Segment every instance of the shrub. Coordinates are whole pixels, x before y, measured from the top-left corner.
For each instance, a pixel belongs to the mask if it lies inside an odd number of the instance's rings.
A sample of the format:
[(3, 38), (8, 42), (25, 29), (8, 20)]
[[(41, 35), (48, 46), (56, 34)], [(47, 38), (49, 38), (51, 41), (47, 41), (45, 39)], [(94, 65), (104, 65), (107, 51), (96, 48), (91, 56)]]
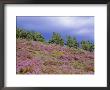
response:
[(44, 42), (45, 41), (44, 37), (40, 34), (41, 33), (35, 32), (33, 36), (33, 40), (35, 41), (39, 41)]
[(94, 44), (89, 41), (83, 41), (85, 40), (81, 41), (81, 45), (82, 49), (89, 51), (92, 51), (90, 52), (94, 51)]
[(16, 38), (21, 38), (22, 34), (22, 31), (24, 30), (22, 30), (18, 28), (17, 27), (16, 34)]
[(71, 38), (73, 37), (69, 36), (68, 35), (66, 44), (69, 48), (70, 47), (78, 48), (78, 43), (76, 39), (77, 38)]
[(45, 41), (44, 37), (39, 33), (37, 32), (32, 32), (26, 31), (22, 29), (17, 28), (16, 33), (16, 38), (19, 38), (31, 40), (44, 42)]
[(64, 45), (64, 41), (61, 37), (59, 33), (57, 33), (53, 32), (53, 35), (51, 40), (49, 40), (49, 43), (53, 43), (58, 44), (63, 46)]
[(17, 39), (18, 38), (22, 38), (23, 39), (27, 38), (27, 32), (22, 29), (18, 28), (17, 27), (16, 34)]
[(33, 34), (35, 33), (31, 32), (28, 31), (26, 34), (27, 34), (26, 37), (26, 39), (33, 40), (34, 35)]

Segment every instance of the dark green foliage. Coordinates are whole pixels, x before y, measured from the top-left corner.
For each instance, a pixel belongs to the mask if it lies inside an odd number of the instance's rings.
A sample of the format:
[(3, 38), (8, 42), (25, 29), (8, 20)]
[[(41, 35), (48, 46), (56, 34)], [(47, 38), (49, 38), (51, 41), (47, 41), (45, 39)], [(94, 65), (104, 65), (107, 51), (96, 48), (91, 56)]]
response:
[(27, 32), (26, 31), (22, 31), (21, 36), (21, 38), (25, 39), (26, 37), (27, 39)]
[(17, 28), (16, 33), (16, 37), (18, 38), (27, 39), (28, 38), (27, 35), (28, 37), (28, 32), (27, 32), (24, 30)]
[(46, 40), (44, 38), (40, 33), (36, 32), (33, 34), (33, 40), (38, 41), (44, 42)]
[(22, 31), (24, 30), (22, 30), (18, 28), (17, 27), (16, 34), (16, 38), (21, 38), (22, 34)]
[(92, 43), (89, 41), (84, 41), (84, 39), (81, 43), (82, 50), (83, 49), (88, 51), (92, 51), (90, 52), (94, 51), (94, 47), (93, 43)]
[(94, 44), (91, 43), (91, 45), (89, 51), (93, 52), (94, 50)]
[(77, 47), (79, 46), (77, 41), (76, 38), (73, 38), (70, 36), (67, 37), (67, 43), (65, 44), (69, 47), (79, 48)]
[(44, 38), (40, 33), (36, 32), (31, 32), (20, 29), (17, 29), (16, 32), (16, 38), (19, 38), (31, 40), (44, 42), (46, 40)]
[(64, 41), (61, 37), (59, 33), (57, 33), (53, 32), (53, 35), (51, 40), (49, 40), (49, 43), (53, 43), (58, 44), (63, 46), (64, 45)]
[(33, 40), (34, 35), (33, 34), (35, 33), (31, 32), (27, 31), (29, 32), (26, 32), (26, 39)]

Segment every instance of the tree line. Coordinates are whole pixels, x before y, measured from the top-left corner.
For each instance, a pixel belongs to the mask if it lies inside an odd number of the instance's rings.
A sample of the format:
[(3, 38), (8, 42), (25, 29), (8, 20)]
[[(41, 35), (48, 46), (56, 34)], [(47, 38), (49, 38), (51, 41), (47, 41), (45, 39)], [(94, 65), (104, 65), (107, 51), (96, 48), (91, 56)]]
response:
[[(93, 52), (94, 50), (94, 44), (92, 42), (83, 40), (79, 43), (75, 37), (67, 36), (66, 41), (65, 43), (64, 41), (60, 34), (55, 32), (53, 32), (52, 38), (47, 42), (53, 44), (58, 44), (62, 46), (66, 45), (67, 46), (71, 48), (77, 48), (75, 49), (80, 48), (81, 48), (88, 51)], [(43, 42), (46, 42), (45, 38), (40, 34), (42, 33), (37, 32), (33, 32), (22, 30), (24, 29), (17, 28), (16, 33), (16, 38), (18, 39), (19, 38), (31, 40)]]

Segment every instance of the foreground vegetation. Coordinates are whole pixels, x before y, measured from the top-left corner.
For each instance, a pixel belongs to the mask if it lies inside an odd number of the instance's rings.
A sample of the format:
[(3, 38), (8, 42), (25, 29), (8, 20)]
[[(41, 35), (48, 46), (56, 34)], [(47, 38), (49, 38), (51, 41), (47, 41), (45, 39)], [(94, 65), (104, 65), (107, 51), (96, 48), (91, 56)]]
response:
[(36, 32), (29, 32), (19, 29), (17, 29), (17, 33), (16, 34), (17, 38), (16, 49), (16, 58), (17, 56), (16, 65), (16, 73), (19, 74), (93, 74), (94, 72), (94, 53), (92, 48), (90, 51), (90, 47), (94, 44), (92, 44), (88, 41), (83, 41), (81, 42), (81, 46), (80, 48), (79, 44), (75, 38), (73, 38), (70, 36), (67, 37), (66, 44), (64, 41), (60, 35), (60, 34), (54, 32), (52, 38), (47, 42), (43, 36), (40, 33)]
[(80, 49), (69, 48), (69, 47), (57, 45), (55, 44), (50, 44), (37, 41), (29, 41), (25, 39), (17, 39), (17, 74), (89, 74), (94, 73), (94, 53), (92, 52), (87, 51)]

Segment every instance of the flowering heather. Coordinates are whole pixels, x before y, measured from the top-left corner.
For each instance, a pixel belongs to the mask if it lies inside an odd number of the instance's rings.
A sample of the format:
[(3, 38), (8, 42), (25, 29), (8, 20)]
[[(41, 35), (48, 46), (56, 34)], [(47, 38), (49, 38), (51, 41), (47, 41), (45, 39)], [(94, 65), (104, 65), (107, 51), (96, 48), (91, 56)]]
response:
[(23, 39), (17, 39), (17, 43), (16, 52), (17, 50), (16, 57), (16, 73), (19, 74), (94, 74), (94, 52), (91, 52), (83, 50), (78, 48), (79, 49), (70, 48), (66, 46), (62, 46), (54, 44), (51, 44), (43, 42), (29, 40)]
[(30, 74), (28, 73), (32, 74), (30, 73), (35, 74), (41, 73), (40, 72), (40, 67), (41, 61), (36, 59), (32, 59), (34, 60), (21, 60), (17, 61), (17, 64), (16, 69), (18, 74)]

